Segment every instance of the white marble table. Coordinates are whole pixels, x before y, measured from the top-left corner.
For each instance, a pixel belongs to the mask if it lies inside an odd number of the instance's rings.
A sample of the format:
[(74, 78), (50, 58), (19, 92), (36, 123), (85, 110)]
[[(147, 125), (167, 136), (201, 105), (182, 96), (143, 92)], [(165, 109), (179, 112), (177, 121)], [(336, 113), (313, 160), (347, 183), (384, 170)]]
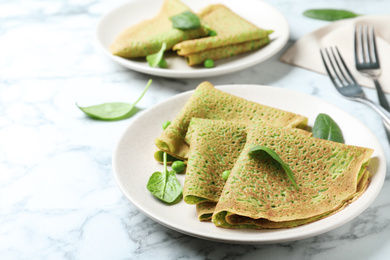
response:
[[(169, 229), (146, 217), (126, 199), (118, 187), (112, 171), (111, 160), (113, 149), (119, 137), (132, 119), (115, 122), (101, 122), (88, 119), (75, 107), (75, 102), (85, 100), (104, 101), (137, 96), (150, 76), (127, 70), (109, 60), (98, 52), (93, 45), (94, 29), (99, 18), (109, 9), (123, 1), (25, 1), (4, 1), (0, 2), (0, 259), (286, 259), (390, 259), (390, 183), (388, 178), (375, 202), (358, 217), (337, 229), (315, 237), (288, 243), (265, 245), (233, 245), (207, 241), (185, 235)], [(209, 79), (214, 85), (241, 83), (267, 85), (304, 92), (320, 98), (347, 111), (368, 125), (382, 143), (386, 155), (390, 154), (388, 143), (379, 117), (367, 107), (346, 100), (336, 93), (326, 76), (278, 62), (279, 53), (267, 61), (244, 71)], [(309, 20), (301, 15), (305, 9), (327, 7), (351, 9), (358, 13), (371, 14), (383, 14), (390, 8), (389, 2), (381, 0), (322, 0), (318, 1), (300, 0), (267, 0), (286, 16), (291, 26), (290, 45), (301, 36), (328, 23), (321, 21)], [(145, 109), (178, 93), (193, 89), (202, 79), (172, 79), (153, 77), (153, 86), (139, 104), (139, 108)], [(367, 95), (376, 100), (375, 91), (367, 88)], [(387, 155), (388, 168), (390, 160)]]

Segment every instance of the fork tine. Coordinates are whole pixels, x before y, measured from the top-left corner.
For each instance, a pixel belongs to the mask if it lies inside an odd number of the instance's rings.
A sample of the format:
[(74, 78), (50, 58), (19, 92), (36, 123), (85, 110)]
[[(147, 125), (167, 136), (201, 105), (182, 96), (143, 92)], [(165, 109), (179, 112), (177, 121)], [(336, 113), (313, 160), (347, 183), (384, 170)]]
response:
[(377, 63), (378, 69), (379, 67), (379, 60), (378, 58), (376, 44), (375, 31), (373, 26), (370, 26), (370, 29), (371, 33), (369, 34), (370, 52), (369, 52), (371, 57), (372, 54), (372, 57), (370, 58), (372, 62)]
[(324, 50), (320, 50), (321, 57), (322, 59), (327, 73), (332, 82), (338, 89), (339, 85), (335, 79), (335, 78), (332, 73), (331, 73), (326, 61), (325, 57), (324, 56), (323, 51), (326, 52), (327, 55), (329, 60), (329, 62), (332, 66), (334, 71), (334, 67), (331, 60), (329, 56), (329, 54), (326, 48)]
[(363, 63), (367, 63), (371, 62), (370, 57), (370, 46), (368, 33), (368, 29), (367, 25), (363, 25), (361, 29), (361, 39), (362, 57)]
[[(332, 52), (333, 60), (331, 57), (328, 51), (326, 51), (327, 56), (332, 68), (335, 75), (341, 85), (341, 86), (345, 86), (344, 82), (345, 83), (346, 82), (348, 86), (348, 83), (350, 82), (346, 81), (346, 79), (344, 73), (343, 73), (336, 57), (333, 51), (333, 48), (330, 48), (330, 52)], [(335, 62), (336, 66), (334, 64)], [(336, 67), (337, 65), (337, 69)]]
[[(342, 64), (344, 69), (347, 73), (349, 77), (352, 82), (352, 83), (357, 84), (357, 82), (353, 76), (352, 75), (340, 53), (337, 47), (335, 47), (336, 50), (339, 58)], [(350, 82), (344, 74), (343, 71), (340, 66), (336, 58), (335, 56), (336, 63), (347, 82)], [(333, 55), (335, 55), (333, 51), (333, 48), (332, 51)]]
[[(362, 57), (364, 57), (364, 55), (362, 45), (362, 40), (360, 36), (362, 35), (361, 28), (361, 26), (357, 25), (359, 26), (355, 26), (355, 30), (354, 45), (355, 51), (354, 53), (355, 57), (355, 61), (358, 63), (360, 63)], [(360, 49), (359, 47), (360, 45)]]

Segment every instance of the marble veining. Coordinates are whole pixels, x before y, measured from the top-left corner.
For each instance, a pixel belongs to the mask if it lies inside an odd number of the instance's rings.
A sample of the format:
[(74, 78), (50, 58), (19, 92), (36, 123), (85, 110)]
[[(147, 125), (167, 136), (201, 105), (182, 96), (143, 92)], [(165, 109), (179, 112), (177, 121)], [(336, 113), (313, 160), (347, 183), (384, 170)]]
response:
[[(282, 63), (277, 59), (281, 53), (303, 35), (326, 24), (322, 21), (308, 20), (300, 14), (308, 8), (334, 8), (349, 9), (362, 14), (383, 14), (389, 7), (388, 1), (382, 0), (325, 0), (266, 0), (285, 15), (291, 25), (291, 35), (287, 46), (279, 53), (265, 62), (240, 72), (207, 79), (173, 79), (153, 77), (128, 70), (112, 62), (94, 47), (94, 29), (100, 17), (108, 10), (126, 1), (66, 1), (20, 0), (10, 1), (2, 0), (0, 7), (0, 259), (249, 259), (376, 259), (390, 259), (390, 194), (389, 169), (383, 188), (378, 197), (368, 209), (347, 224), (321, 235), (293, 242), (264, 245), (239, 245), (208, 241), (176, 232), (148, 218), (127, 200), (119, 188), (113, 175), (111, 163), (112, 152), (119, 137), (132, 119), (115, 122), (100, 122), (86, 118), (74, 104), (92, 104), (111, 101), (132, 102), (138, 97), (150, 77), (154, 80), (153, 85), (137, 107), (142, 110), (152, 106), (176, 94), (192, 89), (203, 80), (210, 80), (214, 85), (235, 84), (260, 84), (295, 90), (315, 96), (339, 107), (359, 118), (372, 130), (381, 142), (386, 154), (390, 153), (389, 146), (380, 118), (366, 106), (346, 100), (335, 92), (327, 77)], [(365, 89), (368, 96), (376, 101), (376, 92), (371, 89)], [(387, 156), (388, 169), (390, 161)]]

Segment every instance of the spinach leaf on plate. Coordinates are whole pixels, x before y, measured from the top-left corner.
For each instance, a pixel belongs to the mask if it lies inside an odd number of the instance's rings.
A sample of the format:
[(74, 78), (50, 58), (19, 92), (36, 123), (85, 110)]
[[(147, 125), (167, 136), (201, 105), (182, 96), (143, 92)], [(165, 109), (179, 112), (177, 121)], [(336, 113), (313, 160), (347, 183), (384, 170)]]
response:
[(190, 11), (184, 11), (184, 12), (171, 17), (170, 20), (171, 18), (173, 28), (184, 30), (187, 29), (196, 29), (200, 27), (201, 25), (199, 17), (195, 14)]
[(336, 122), (328, 115), (323, 113), (320, 113), (316, 118), (312, 131), (314, 137), (318, 138), (337, 142), (342, 143), (344, 143), (344, 140), (342, 132), (340, 128)]
[(165, 151), (163, 156), (164, 166), (163, 172), (154, 172), (148, 181), (147, 185), (147, 189), (156, 197), (162, 201), (169, 204), (176, 202), (180, 198), (182, 194), (182, 189), (181, 185), (177, 179), (175, 171), (167, 171), (167, 154)]
[(149, 66), (153, 67), (157, 67), (158, 66), (161, 68), (165, 68), (167, 67), (167, 63), (164, 58), (164, 53), (166, 49), (166, 44), (164, 41), (160, 49), (157, 53), (151, 54), (147, 56), (146, 57), (147, 63), (148, 61)]

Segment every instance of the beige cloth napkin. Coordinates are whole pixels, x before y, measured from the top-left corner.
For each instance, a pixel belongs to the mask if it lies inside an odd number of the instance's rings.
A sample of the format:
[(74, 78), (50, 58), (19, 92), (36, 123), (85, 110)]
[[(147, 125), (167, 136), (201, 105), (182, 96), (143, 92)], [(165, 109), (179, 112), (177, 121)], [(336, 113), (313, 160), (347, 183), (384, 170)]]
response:
[(373, 15), (369, 16), (364, 16), (333, 22), (328, 25), (306, 35), (300, 39), (281, 56), (281, 61), (295, 65), (321, 73), (326, 74), (326, 72), (320, 54), (320, 48), (337, 46), (344, 59), (355, 78), (361, 85), (374, 88), (373, 81), (362, 75), (355, 69), (354, 52), (354, 37), (355, 25), (370, 25), (374, 26), (376, 35), (377, 50), (381, 67), (381, 73), (379, 79), (380, 84), (385, 92), (390, 93), (390, 15)]

